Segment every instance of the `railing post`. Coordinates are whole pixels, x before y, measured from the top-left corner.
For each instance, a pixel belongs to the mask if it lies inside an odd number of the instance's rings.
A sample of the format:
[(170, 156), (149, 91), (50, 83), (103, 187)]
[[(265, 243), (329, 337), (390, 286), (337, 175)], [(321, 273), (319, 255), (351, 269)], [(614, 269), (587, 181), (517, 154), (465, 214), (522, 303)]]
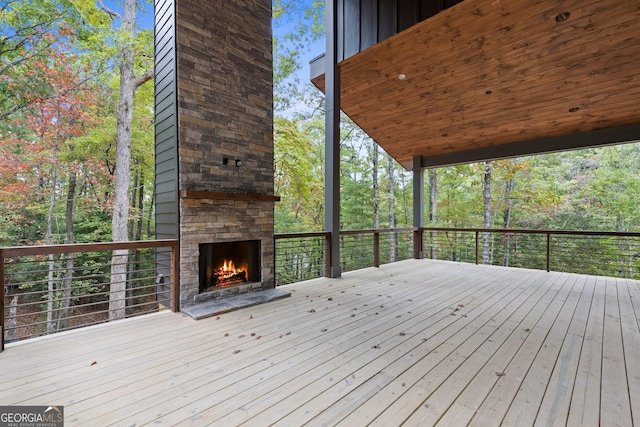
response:
[(179, 312), (180, 308), (179, 301), (180, 301), (179, 290), (179, 244), (175, 241), (171, 246), (171, 272), (170, 272), (172, 280), (171, 281), (171, 308), (172, 312)]
[(479, 263), (479, 233), (477, 230), (475, 233), (475, 264), (478, 265)]
[(331, 277), (331, 233), (327, 232), (324, 236), (323, 245), (324, 243), (325, 265), (325, 277)]
[(550, 259), (551, 249), (550, 247), (551, 233), (547, 232), (546, 235), (546, 271), (550, 273)]
[(414, 259), (423, 259), (424, 257), (423, 238), (424, 230), (421, 226), (414, 231)]
[(0, 352), (4, 351), (5, 329), (5, 318), (4, 320), (5, 308), (4, 304), (5, 296), (5, 259), (2, 250), (0, 250), (0, 335), (1, 333), (0, 342)]
[(373, 252), (374, 260), (374, 267), (379, 267), (380, 265), (380, 233), (376, 230), (375, 229), (373, 233), (374, 241), (374, 254)]

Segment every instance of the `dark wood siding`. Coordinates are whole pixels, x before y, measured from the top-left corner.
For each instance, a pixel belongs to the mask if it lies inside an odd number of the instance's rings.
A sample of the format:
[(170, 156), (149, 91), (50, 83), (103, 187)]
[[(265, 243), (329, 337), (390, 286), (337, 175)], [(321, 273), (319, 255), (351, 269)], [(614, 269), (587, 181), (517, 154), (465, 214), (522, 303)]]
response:
[(377, 30), (378, 26), (377, 22), (378, 18), (377, 13), (378, 5), (376, 0), (360, 0), (360, 12), (362, 24), (360, 27), (360, 50), (364, 50), (373, 45), (377, 42)]
[[(178, 196), (178, 155), (177, 94), (175, 20), (175, 5), (174, 0), (155, 0), (155, 7), (155, 178), (156, 210), (155, 214), (157, 239), (179, 239)], [(170, 275), (170, 253), (164, 249), (157, 252), (156, 257), (158, 272), (166, 276)], [(166, 291), (168, 285), (164, 282), (157, 291)], [(163, 303), (169, 303), (162, 298)]]
[(463, 0), (336, 0), (338, 13), (338, 57), (340, 61), (350, 57), (357, 53), (385, 40), (393, 35), (406, 29), (462, 1)]

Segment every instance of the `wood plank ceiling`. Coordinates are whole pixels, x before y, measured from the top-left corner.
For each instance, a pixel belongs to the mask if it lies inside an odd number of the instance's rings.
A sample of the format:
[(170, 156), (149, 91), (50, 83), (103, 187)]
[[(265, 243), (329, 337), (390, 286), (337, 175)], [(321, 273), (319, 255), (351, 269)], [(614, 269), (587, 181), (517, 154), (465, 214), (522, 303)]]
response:
[[(344, 112), (407, 169), (411, 169), (414, 156), (429, 157), (556, 137), (640, 123), (640, 0), (465, 0), (460, 3), (392, 37), (341, 62), (341, 105)], [(312, 79), (315, 85), (324, 89), (324, 74)]]

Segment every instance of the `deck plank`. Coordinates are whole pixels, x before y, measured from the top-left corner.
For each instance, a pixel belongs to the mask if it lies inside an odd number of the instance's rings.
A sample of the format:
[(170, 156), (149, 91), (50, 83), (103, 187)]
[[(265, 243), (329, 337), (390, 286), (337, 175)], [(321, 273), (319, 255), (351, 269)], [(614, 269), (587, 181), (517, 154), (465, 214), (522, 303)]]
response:
[[(531, 366), (524, 378), (502, 422), (503, 426), (522, 426), (533, 425), (544, 397), (547, 392), (553, 370), (557, 363), (561, 349), (584, 287), (585, 277), (573, 276), (571, 280), (575, 280), (573, 287), (561, 308)], [(548, 315), (545, 319), (551, 319)]]
[(573, 284), (568, 284), (569, 280), (568, 276), (563, 275), (561, 280), (557, 280), (555, 291), (547, 293), (534, 308), (530, 314), (521, 324), (518, 333), (523, 336), (523, 342), (514, 355), (501, 361), (501, 368), (495, 371), (494, 375), (497, 379), (492, 389), (479, 407), (477, 412), (470, 422), (470, 425), (479, 426), (502, 422), (504, 417), (538, 353), (550, 331), (549, 324), (554, 321), (571, 290)]
[[(286, 382), (282, 387), (258, 398), (250, 399), (240, 409), (236, 409), (218, 420), (222, 425), (236, 425), (249, 419), (260, 425), (266, 425), (284, 416), (281, 408), (286, 407), (290, 412), (307, 401), (322, 395), (324, 391), (335, 383), (354, 380), (357, 373), (359, 379), (363, 374), (357, 371), (361, 365), (375, 370), (379, 356), (387, 354), (404, 341), (408, 341), (410, 347), (414, 347), (419, 343), (420, 335), (427, 336), (441, 330), (447, 324), (455, 322), (449, 315), (447, 307), (469, 296), (476, 298), (480, 293), (477, 289), (483, 285), (478, 282), (467, 282), (465, 290), (453, 289), (447, 285), (448, 291), (434, 310), (421, 312), (413, 308), (400, 312), (392, 310), (379, 326), (369, 323), (366, 328), (374, 327), (372, 338), (362, 343), (355, 339), (345, 342), (344, 351), (337, 356), (337, 364), (335, 359), (328, 361), (314, 357), (315, 369)], [(213, 407), (200, 415), (209, 420), (226, 412), (229, 408)], [(388, 304), (381, 304), (377, 309), (380, 315), (389, 308)], [(357, 338), (367, 338), (366, 333)], [(297, 418), (294, 426), (302, 421)], [(260, 418), (253, 420), (254, 415)], [(331, 399), (337, 398), (332, 394)]]
[(632, 416), (633, 425), (640, 426), (640, 329), (637, 318), (633, 309), (629, 288), (634, 285), (628, 281), (623, 282), (619, 281), (617, 282), (621, 324), (622, 330), (627, 377)]
[(606, 278), (598, 278), (595, 286), (584, 338), (573, 389), (567, 425), (573, 426), (596, 427), (600, 425), (601, 374), (602, 360), (602, 347), (604, 320)]
[(601, 395), (601, 418), (600, 425), (605, 426), (632, 426), (632, 422), (624, 351), (622, 336), (617, 287), (614, 278), (606, 278), (605, 312), (603, 336)]
[(547, 386), (535, 420), (535, 426), (562, 426), (566, 425), (571, 399), (571, 395), (573, 388), (587, 323), (589, 308), (591, 304), (595, 282), (595, 278), (591, 278), (585, 282), (579, 301), (571, 321)]
[[(504, 369), (502, 360), (512, 349), (520, 347), (526, 334), (514, 333), (523, 322), (540, 315), (543, 311), (539, 308), (546, 305), (550, 295), (555, 293), (558, 289), (552, 288), (557, 280), (553, 279), (554, 284), (540, 287), (532, 294), (514, 312), (506, 311), (502, 312), (506, 317), (506, 322), (502, 324), (503, 318), (499, 319), (499, 335), (485, 342), (485, 346), (491, 350), (486, 353), (490, 356), (489, 362), (483, 366), (480, 375), (482, 386), (490, 384), (491, 380), (482, 377), (496, 378), (496, 372)], [(408, 425), (417, 425), (425, 410), (429, 413), (429, 397), (451, 373), (446, 370), (436, 370), (433, 374), (425, 375), (419, 385), (423, 389), (423, 393), (406, 393), (392, 405), (374, 421), (373, 425), (388, 425), (398, 419), (406, 419), (414, 415), (413, 421)], [(545, 277), (539, 277), (543, 283), (548, 279)], [(486, 371), (487, 366), (492, 370), (488, 375)], [(468, 407), (474, 407), (474, 405), (467, 404)], [(473, 380), (478, 379), (477, 375)]]
[[(349, 313), (358, 313), (355, 318), (347, 317), (343, 323), (336, 323), (332, 312), (327, 320), (333, 320), (325, 324), (327, 332), (322, 332), (322, 323), (317, 322), (317, 314), (325, 311), (320, 304), (315, 306), (319, 311), (301, 313), (303, 320), (286, 319), (286, 323), (304, 324), (297, 333), (298, 340), (285, 347), (286, 351), (273, 360), (264, 354), (260, 355), (263, 366), (249, 366), (242, 372), (226, 372), (226, 377), (181, 377), (177, 380), (179, 392), (183, 398), (178, 400), (150, 394), (140, 406), (146, 408), (139, 416), (156, 416), (160, 415), (170, 423), (202, 417), (209, 422), (213, 421), (205, 414), (199, 414), (202, 410), (183, 403), (201, 399), (217, 391), (216, 399), (210, 399), (208, 408), (203, 408), (217, 417), (265, 399), (270, 400), (278, 391), (291, 392), (290, 380), (300, 377), (309, 380), (312, 374), (319, 376), (327, 360), (335, 362), (338, 358), (349, 359), (342, 353), (351, 351), (357, 354), (370, 348), (384, 329), (392, 327), (398, 304), (407, 309), (424, 306), (423, 311), (429, 316), (428, 306), (440, 312), (439, 300), (453, 294), (463, 286), (470, 294), (474, 291), (470, 283), (457, 283), (434, 279), (442, 285), (436, 292), (430, 292), (428, 287), (419, 287), (400, 298), (390, 298), (387, 294), (373, 292), (378, 301), (363, 304)], [(358, 278), (354, 283), (370, 287), (367, 276)], [(357, 287), (355, 293), (361, 295), (367, 294)], [(112, 422), (101, 417), (100, 423)], [(317, 301), (324, 305), (327, 300)], [(342, 306), (337, 311), (342, 314)], [(228, 363), (235, 364), (232, 358)], [(244, 348), (240, 355), (245, 353)]]
[(12, 405), (65, 405), (66, 426), (106, 425), (221, 425), (395, 426), (534, 425), (640, 425), (640, 287), (638, 281), (426, 260), (412, 260), (346, 273), (339, 279), (316, 279), (287, 286), (293, 297), (198, 321), (170, 311), (6, 345), (0, 357), (0, 403)]
[[(368, 365), (357, 372), (369, 371), (362, 381), (333, 387), (330, 394), (343, 397), (332, 405), (328, 398), (320, 396), (274, 425), (291, 425), (292, 420), (309, 421), (307, 425), (333, 425), (362, 405), (361, 399), (366, 395), (367, 401), (390, 383), (400, 377), (412, 362), (420, 363), (419, 358), (422, 354), (418, 350), (423, 347), (435, 349), (439, 354), (440, 364), (445, 361), (453, 363), (453, 359), (465, 358), (479, 347), (490, 335), (482, 325), (493, 324), (491, 320), (501, 309), (504, 303), (500, 304), (503, 299), (515, 293), (510, 287), (500, 286), (487, 294), (483, 302), (480, 298), (475, 301), (452, 307), (449, 312), (443, 314), (455, 320), (448, 327), (415, 348), (397, 348), (397, 354), (393, 358), (381, 358), (376, 363)], [(402, 382), (399, 386), (405, 389), (412, 383)], [(343, 398), (352, 404), (348, 405), (342, 403)], [(364, 419), (360, 418), (355, 422), (364, 423)], [(321, 404), (324, 399), (327, 404)]]

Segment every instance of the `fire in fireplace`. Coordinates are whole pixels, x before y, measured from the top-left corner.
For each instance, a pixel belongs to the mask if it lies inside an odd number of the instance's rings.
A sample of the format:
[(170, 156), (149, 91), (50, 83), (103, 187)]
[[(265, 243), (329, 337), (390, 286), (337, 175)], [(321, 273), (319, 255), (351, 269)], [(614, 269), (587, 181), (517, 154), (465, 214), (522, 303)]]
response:
[(199, 267), (200, 293), (249, 282), (260, 282), (260, 240), (252, 240), (244, 241), (199, 244)]

